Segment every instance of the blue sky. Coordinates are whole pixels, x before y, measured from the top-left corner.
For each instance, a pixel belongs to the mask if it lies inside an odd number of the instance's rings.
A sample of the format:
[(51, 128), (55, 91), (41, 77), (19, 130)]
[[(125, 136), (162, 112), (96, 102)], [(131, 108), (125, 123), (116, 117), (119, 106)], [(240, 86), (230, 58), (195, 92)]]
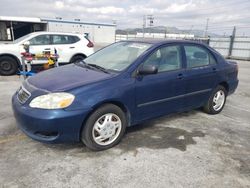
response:
[(78, 18), (83, 21), (111, 23), (115, 20), (118, 28), (125, 28), (142, 27), (142, 19), (144, 15), (153, 14), (155, 19), (153, 24), (156, 26), (174, 26), (183, 29), (204, 29), (205, 27), (207, 18), (209, 18), (209, 31), (212, 32), (222, 34), (231, 34), (233, 26), (237, 26), (237, 34), (241, 35), (245, 34), (250, 36), (250, 0), (244, 0), (179, 0), (172, 1), (168, 0), (155, 0), (151, 1), (147, 0), (70, 0), (58, 0), (54, 1), (50, 0), (31, 0), (27, 1), (23, 0), (0, 0), (0, 15), (5, 16), (24, 16), (54, 18), (58, 16), (64, 19), (73, 19)]

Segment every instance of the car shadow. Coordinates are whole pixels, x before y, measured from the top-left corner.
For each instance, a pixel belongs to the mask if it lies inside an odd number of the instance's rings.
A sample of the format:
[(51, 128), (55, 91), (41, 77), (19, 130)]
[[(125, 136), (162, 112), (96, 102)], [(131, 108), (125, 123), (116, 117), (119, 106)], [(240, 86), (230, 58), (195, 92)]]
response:
[(197, 137), (204, 137), (205, 135), (203, 132), (199, 131), (194, 131), (190, 132), (183, 129), (170, 127), (166, 126), (159, 126), (154, 124), (154, 122), (150, 122), (142, 124), (132, 127), (128, 128), (127, 132), (122, 142), (117, 146), (121, 149), (126, 151), (138, 149), (137, 148), (161, 149), (173, 148), (177, 149), (181, 151), (186, 151), (188, 145), (195, 144), (196, 144), (196, 141), (192, 138)]
[[(124, 136), (121, 142), (116, 146), (112, 149), (118, 149), (122, 150), (122, 153), (130, 151), (137, 151), (138, 148), (159, 149), (163, 149), (172, 148), (177, 149), (181, 151), (186, 151), (188, 145), (197, 144), (193, 137), (203, 137), (206, 135), (201, 131), (188, 131), (183, 129), (167, 126), (171, 120), (175, 120), (180, 117), (191, 116), (197, 113), (197, 111), (192, 111), (187, 113), (182, 113), (169, 116), (165, 116), (145, 123), (136, 125), (131, 127), (128, 127)], [(73, 150), (78, 153), (79, 152), (90, 153), (92, 152), (81, 143), (77, 143), (75, 144), (63, 144), (49, 145), (48, 147), (58, 150), (62, 151), (69, 150)], [(103, 152), (110, 151), (107, 150)]]

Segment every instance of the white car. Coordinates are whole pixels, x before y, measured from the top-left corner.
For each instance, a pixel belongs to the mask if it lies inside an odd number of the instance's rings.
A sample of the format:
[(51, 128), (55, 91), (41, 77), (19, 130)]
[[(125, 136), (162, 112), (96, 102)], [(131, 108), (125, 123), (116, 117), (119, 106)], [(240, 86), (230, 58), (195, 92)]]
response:
[[(59, 56), (58, 60), (59, 64), (70, 63), (81, 60), (92, 54), (94, 51), (93, 47), (93, 43), (83, 35), (79, 34), (66, 33), (48, 32), (34, 32), (20, 38), (10, 43), (4, 43), (0, 44), (0, 75), (11, 75), (16, 73), (21, 66), (21, 53), (25, 51), (24, 46), (25, 42), (30, 44), (30, 53), (37, 54), (41, 54), (49, 51), (54, 54), (55, 48)], [(35, 60), (31, 62), (34, 64), (43, 64), (47, 62), (47, 60)]]

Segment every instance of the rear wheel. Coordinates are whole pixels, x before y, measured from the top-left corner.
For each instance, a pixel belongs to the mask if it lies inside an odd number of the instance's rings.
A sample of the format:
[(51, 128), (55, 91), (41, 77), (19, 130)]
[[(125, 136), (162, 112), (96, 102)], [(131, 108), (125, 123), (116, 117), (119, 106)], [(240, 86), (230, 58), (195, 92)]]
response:
[(212, 93), (208, 101), (204, 107), (204, 111), (210, 114), (217, 114), (221, 112), (225, 104), (226, 100), (227, 92), (225, 88), (223, 86), (219, 85)]
[(15, 74), (16, 72), (17, 74), (18, 66), (17, 62), (14, 58), (7, 56), (4, 56), (0, 57), (0, 75), (6, 75), (6, 76)]
[(124, 134), (127, 124), (127, 122), (126, 117), (124, 113), (118, 106), (111, 104), (107, 104), (99, 108), (94, 112), (91, 114), (83, 128), (81, 136), (82, 142), (89, 148), (93, 150), (98, 151), (108, 149), (119, 143), (119, 142)]

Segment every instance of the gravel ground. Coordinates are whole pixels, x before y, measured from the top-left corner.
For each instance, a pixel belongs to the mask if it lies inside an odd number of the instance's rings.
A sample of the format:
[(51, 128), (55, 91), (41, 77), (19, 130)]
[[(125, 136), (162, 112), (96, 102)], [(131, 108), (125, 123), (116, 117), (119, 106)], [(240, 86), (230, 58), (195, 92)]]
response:
[(225, 108), (219, 115), (208, 115), (199, 110), (168, 116), (144, 124), (129, 128), (122, 142), (114, 148), (101, 152), (92, 152), (81, 144), (46, 145), (30, 139), (17, 129), (11, 108), (11, 96), (20, 84), (20, 80), (17, 76), (9, 77), (0, 77), (0, 175), (0, 187), (22, 187), (26, 188), (43, 187), (155, 187), (236, 187), (250, 187), (250, 83), (250, 62), (244, 61), (239, 61), (239, 77), (240, 83), (236, 93), (228, 98)]

